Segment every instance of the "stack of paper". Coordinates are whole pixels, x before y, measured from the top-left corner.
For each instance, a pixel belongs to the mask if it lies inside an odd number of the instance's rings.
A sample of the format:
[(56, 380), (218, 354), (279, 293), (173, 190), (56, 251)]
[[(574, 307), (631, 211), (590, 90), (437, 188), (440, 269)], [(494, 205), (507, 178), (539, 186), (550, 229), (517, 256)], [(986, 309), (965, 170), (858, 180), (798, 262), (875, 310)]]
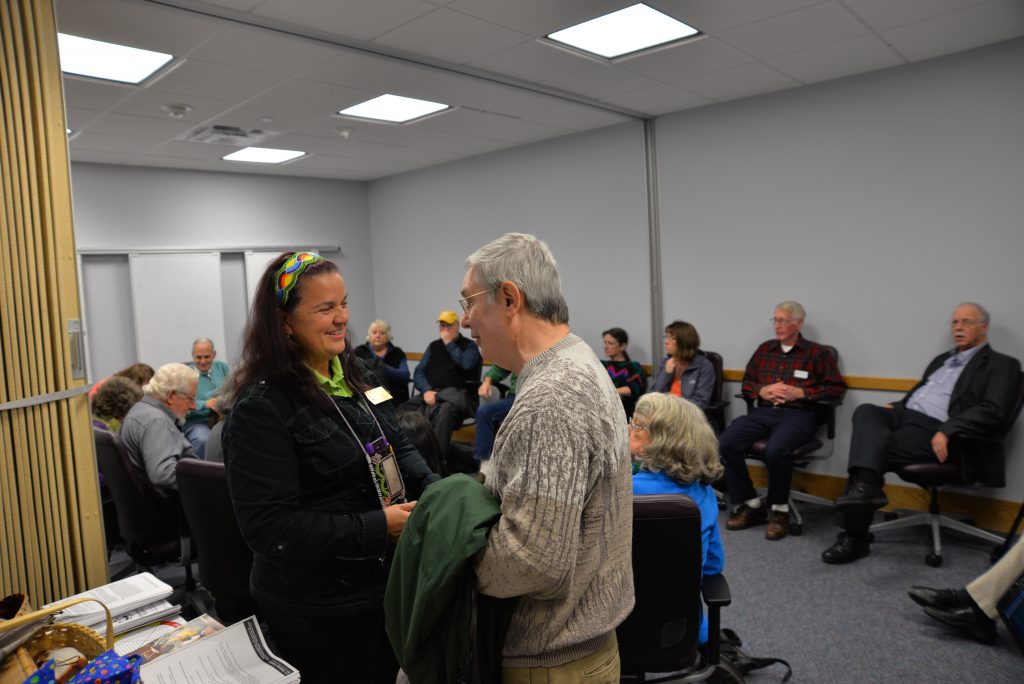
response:
[[(142, 573), (74, 595), (68, 598), (88, 597), (96, 599), (106, 605), (113, 617), (115, 633), (120, 633), (137, 626), (180, 612), (180, 606), (171, 605), (166, 599), (171, 595), (173, 588), (149, 573)], [(102, 627), (105, 621), (105, 611), (96, 603), (88, 601), (63, 610), (55, 616), (58, 622), (77, 623), (96, 628)]]

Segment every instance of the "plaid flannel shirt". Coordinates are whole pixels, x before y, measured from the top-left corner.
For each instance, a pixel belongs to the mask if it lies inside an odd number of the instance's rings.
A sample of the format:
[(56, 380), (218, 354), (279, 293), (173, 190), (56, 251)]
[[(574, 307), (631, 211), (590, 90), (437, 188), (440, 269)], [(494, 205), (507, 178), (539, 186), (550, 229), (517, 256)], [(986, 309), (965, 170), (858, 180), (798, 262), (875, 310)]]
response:
[(747, 364), (742, 385), (742, 394), (756, 401), (758, 406), (771, 406), (770, 402), (760, 399), (759, 392), (763, 386), (780, 382), (802, 388), (807, 398), (784, 403), (781, 407), (809, 409), (812, 401), (841, 399), (848, 388), (839, 371), (835, 357), (824, 347), (799, 335), (795, 344), (788, 354), (782, 351), (781, 344), (776, 338), (760, 345)]

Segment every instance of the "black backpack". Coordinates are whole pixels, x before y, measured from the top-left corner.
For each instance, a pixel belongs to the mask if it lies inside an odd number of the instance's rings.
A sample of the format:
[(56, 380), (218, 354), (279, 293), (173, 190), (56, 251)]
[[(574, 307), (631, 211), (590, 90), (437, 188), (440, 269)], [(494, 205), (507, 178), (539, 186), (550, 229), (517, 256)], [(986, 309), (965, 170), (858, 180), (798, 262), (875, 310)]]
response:
[(752, 657), (741, 650), (742, 641), (735, 631), (724, 627), (720, 633), (720, 664), (709, 681), (718, 684), (741, 684), (745, 681), (744, 676), (753, 670), (760, 669), (775, 664), (781, 664), (788, 670), (780, 682), (786, 683), (791, 677), (792, 669), (788, 662), (780, 658), (768, 657)]

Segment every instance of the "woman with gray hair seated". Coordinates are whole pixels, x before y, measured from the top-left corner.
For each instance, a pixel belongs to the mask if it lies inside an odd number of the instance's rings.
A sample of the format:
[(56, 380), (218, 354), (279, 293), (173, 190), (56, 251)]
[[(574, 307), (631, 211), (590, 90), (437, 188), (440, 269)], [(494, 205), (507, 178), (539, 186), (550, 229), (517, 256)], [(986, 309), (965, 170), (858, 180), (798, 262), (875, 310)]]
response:
[(186, 415), (196, 404), (195, 398), (199, 374), (196, 370), (180, 363), (169, 363), (159, 368), (149, 382), (143, 388), (144, 397), (129, 411), (122, 424), (120, 435), (134, 464), (144, 472), (147, 479), (159, 493), (169, 497), (177, 489), (175, 466), (180, 458), (195, 458), (193, 448), (180, 429)]
[(364, 360), (371, 370), (375, 372), (393, 397), (393, 405), (397, 407), (409, 399), (409, 387), (410, 373), (405, 352), (391, 341), (392, 332), (390, 324), (383, 320), (377, 318), (369, 325), (366, 342), (353, 350), (356, 356)]
[[(719, 461), (717, 439), (702, 410), (692, 403), (676, 396), (660, 393), (648, 393), (639, 399), (629, 426), (629, 448), (634, 461), (633, 495), (682, 493), (692, 498), (700, 510), (702, 534), (702, 573), (704, 577), (720, 574), (724, 568), (724, 550), (718, 525), (718, 504), (711, 483), (720, 477), (724, 470)], [(698, 642), (702, 646), (709, 639), (706, 618), (702, 618)]]

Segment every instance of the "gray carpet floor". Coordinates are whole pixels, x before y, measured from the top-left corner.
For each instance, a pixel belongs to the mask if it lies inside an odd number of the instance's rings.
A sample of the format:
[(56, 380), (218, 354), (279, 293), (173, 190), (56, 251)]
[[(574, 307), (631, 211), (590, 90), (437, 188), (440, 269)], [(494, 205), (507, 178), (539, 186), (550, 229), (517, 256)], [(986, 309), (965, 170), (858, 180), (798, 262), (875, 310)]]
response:
[[(923, 560), (930, 547), (928, 527), (894, 530), (878, 535), (870, 556), (840, 567), (822, 563), (819, 554), (833, 542), (838, 531), (829, 508), (803, 503), (804, 535), (771, 542), (764, 539), (764, 526), (733, 532), (725, 530), (725, 511), (719, 519), (726, 551), (726, 571), (734, 603), (723, 611), (722, 625), (734, 629), (743, 640), (743, 650), (752, 655), (781, 657), (793, 666), (793, 684), (893, 682), (939, 684), (972, 682), (1021, 684), (1024, 680), (1024, 657), (1001, 623), (997, 644), (989, 646), (966, 639), (927, 616), (905, 593), (915, 583), (936, 587), (961, 587), (988, 568), (991, 545), (946, 532), (943, 537), (944, 564), (938, 568), (928, 567)], [(747, 675), (754, 684), (780, 681), (785, 669), (777, 665)]]

